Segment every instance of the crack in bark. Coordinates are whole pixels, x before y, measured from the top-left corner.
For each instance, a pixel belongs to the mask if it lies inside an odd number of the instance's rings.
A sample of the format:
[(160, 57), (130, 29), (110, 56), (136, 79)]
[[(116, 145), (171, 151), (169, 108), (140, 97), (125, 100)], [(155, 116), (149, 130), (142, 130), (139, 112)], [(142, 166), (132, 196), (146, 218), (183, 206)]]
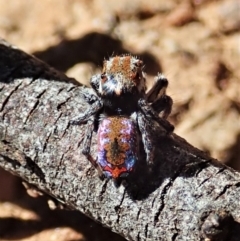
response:
[(213, 177), (213, 175), (203, 180), (199, 185), (199, 187), (200, 187), (209, 180)]
[(24, 122), (25, 125), (29, 119), (32, 115), (36, 109), (37, 109), (40, 102), (41, 97), (42, 97), (47, 90), (46, 89), (44, 90), (36, 96), (37, 101), (35, 103), (28, 114)]
[(152, 201), (152, 203), (151, 207), (153, 208), (156, 200), (156, 197), (154, 197)]
[[(81, 149), (81, 143), (83, 142), (84, 138), (84, 133), (81, 133), (81, 134), (80, 138), (79, 136), (80, 140), (77, 144), (77, 149)], [(96, 159), (96, 158), (97, 157), (93, 158)], [(91, 146), (90, 149), (91, 151)]]
[(147, 239), (148, 235), (148, 222), (145, 226), (144, 231), (145, 238)]
[(55, 125), (53, 129), (51, 130), (46, 139), (43, 146), (43, 152), (45, 152), (47, 145), (51, 135), (55, 133), (58, 127), (57, 124), (58, 120), (61, 118), (62, 114), (62, 112), (61, 112), (54, 122), (53, 125)]
[(165, 206), (165, 196), (167, 192), (167, 191), (171, 185), (172, 184), (171, 179), (164, 187), (161, 193), (161, 194), (160, 198), (162, 203), (161, 204), (158, 210), (154, 216), (154, 227), (159, 220), (159, 217), (161, 213)]
[(25, 125), (34, 111), (36, 109), (37, 109), (38, 106), (40, 102), (41, 101), (37, 100), (28, 114), (24, 122)]
[(177, 232), (173, 233), (173, 235), (171, 239), (173, 240), (171, 241), (175, 241), (177, 237), (179, 234), (180, 231), (182, 231), (177, 228), (177, 222), (175, 218), (174, 223), (174, 231), (175, 231)]
[(5, 87), (4, 84), (0, 89), (1, 92)]
[(140, 241), (140, 232), (138, 232), (136, 239), (137, 237), (137, 241)]
[(44, 143), (42, 152), (44, 153), (46, 149), (47, 145), (52, 134), (53, 132), (54, 134), (54, 132), (57, 127), (58, 126), (54, 126), (54, 128), (50, 130), (46, 138)]
[(9, 94), (2, 103), (2, 105), (0, 109), (0, 112), (2, 112), (7, 104), (12, 95), (16, 92), (21, 85), (23, 83), (21, 83), (17, 85)]
[(198, 177), (201, 172), (205, 170), (205, 168), (206, 168), (210, 165), (207, 165), (211, 162), (209, 161), (203, 161), (205, 162), (201, 162), (197, 164), (199, 168), (197, 169), (199, 170), (195, 172), (195, 176)]
[(125, 197), (126, 191), (126, 189), (124, 189), (124, 193), (123, 194), (120, 202), (119, 205), (115, 206), (115, 208), (114, 208), (116, 212), (118, 215), (116, 222), (118, 224), (120, 219), (120, 215), (121, 211), (120, 213), (121, 207), (121, 206)]
[(61, 117), (63, 114), (62, 112), (61, 112), (54, 122), (54, 125), (56, 125), (58, 121)]
[(44, 90), (37, 95), (36, 97), (37, 99), (41, 99), (41, 98), (47, 90), (46, 88), (45, 90)]
[(216, 196), (214, 200), (217, 200), (218, 199), (227, 192), (227, 190), (231, 188), (232, 187), (239, 187), (240, 186), (240, 182), (237, 182), (237, 183), (229, 185), (226, 185), (220, 193)]
[(224, 167), (222, 168), (220, 168), (216, 174), (216, 175), (220, 174), (224, 171), (225, 171), (226, 168)]
[(199, 185), (199, 187), (200, 187), (209, 180), (215, 176), (221, 173), (226, 169), (224, 168), (222, 168), (217, 171), (217, 172), (213, 174), (209, 177), (203, 180)]
[(216, 200), (222, 196), (223, 195), (224, 195), (227, 190), (233, 186), (234, 185), (226, 185), (223, 189), (215, 198), (215, 200)]
[(99, 195), (99, 200), (102, 201), (104, 197), (104, 193), (106, 192), (107, 185), (109, 181), (109, 179), (106, 179), (106, 180), (103, 185)]
[(55, 95), (59, 95), (64, 89), (65, 91), (65, 87), (63, 87), (59, 89), (57, 94)]
[(70, 121), (69, 121), (66, 127), (63, 132), (62, 136), (59, 138), (63, 138), (65, 135), (67, 131), (67, 129), (68, 131), (71, 124), (70, 125)]
[(34, 83), (35, 79), (31, 79), (29, 83), (25, 85), (25, 88), (30, 86), (30, 85)]
[(174, 233), (171, 239), (173, 240), (171, 241), (175, 241), (178, 235), (178, 233)]
[(58, 164), (57, 169), (55, 177), (56, 179), (58, 172), (58, 167), (59, 169), (62, 165), (62, 162), (65, 155), (71, 150), (71, 146), (69, 146), (67, 150), (61, 155), (59, 165)]
[(73, 86), (71, 87), (66, 91), (69, 92), (70, 92), (75, 89), (79, 87), (77, 86)]
[(57, 106), (57, 110), (60, 111), (61, 107), (65, 105), (66, 105), (66, 103), (73, 97), (71, 96), (69, 97), (64, 101), (58, 104)]
[(137, 214), (137, 221), (139, 219), (141, 212), (142, 208), (140, 207)]

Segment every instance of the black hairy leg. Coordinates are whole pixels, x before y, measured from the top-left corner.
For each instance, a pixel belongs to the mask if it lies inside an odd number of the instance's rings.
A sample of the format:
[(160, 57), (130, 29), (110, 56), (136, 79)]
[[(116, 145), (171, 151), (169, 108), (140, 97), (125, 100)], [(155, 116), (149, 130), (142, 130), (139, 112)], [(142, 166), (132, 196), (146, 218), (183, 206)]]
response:
[(166, 77), (162, 74), (158, 74), (155, 80), (155, 82), (150, 90), (146, 93), (147, 99), (148, 102), (152, 103), (162, 96), (166, 94), (166, 90), (168, 86), (168, 81)]
[(167, 121), (167, 120), (162, 118), (158, 116), (158, 113), (156, 113), (146, 100), (142, 99), (139, 99), (138, 104), (141, 110), (147, 118), (147, 119), (151, 120), (152, 119), (159, 123), (166, 131), (167, 132), (172, 132), (174, 130), (174, 126)]
[(168, 119), (167, 118), (171, 112), (172, 108), (172, 106), (173, 102), (171, 97), (167, 95), (164, 95), (162, 96), (151, 104), (151, 106), (154, 110), (155, 111), (160, 114), (160, 117), (164, 119)]
[(142, 139), (143, 144), (146, 155), (146, 160), (149, 165), (152, 165), (154, 160), (153, 161), (154, 155), (154, 148), (155, 150), (154, 144), (151, 137), (151, 133), (149, 124), (150, 124), (149, 122), (143, 113), (139, 112), (138, 111), (137, 117), (137, 121), (139, 129), (141, 133)]
[(167, 78), (163, 75), (162, 74), (158, 74), (157, 78), (154, 84), (151, 89), (147, 92), (146, 96), (147, 102), (151, 103), (151, 106), (155, 112), (159, 113), (162, 118), (167, 119), (167, 118), (171, 112), (173, 102), (171, 97), (167, 95), (166, 94), (166, 90), (168, 86), (168, 82)]
[(96, 169), (98, 170), (99, 177), (102, 179), (103, 178), (103, 174), (101, 169), (97, 163), (97, 162), (90, 154), (91, 144), (92, 136), (94, 129), (94, 123), (96, 114), (102, 109), (103, 105), (102, 101), (94, 96), (93, 97), (90, 93), (88, 96), (85, 96), (89, 99), (94, 99), (95, 97), (95, 100), (91, 106), (90, 108), (89, 108), (82, 114), (76, 118), (70, 121), (70, 124), (75, 125), (77, 125), (87, 122), (87, 125), (85, 134), (83, 142), (83, 147), (82, 152)]
[(97, 169), (100, 179), (103, 179), (104, 177), (104, 176), (100, 167), (95, 159), (91, 156), (90, 152), (91, 148), (91, 144), (92, 136), (94, 129), (94, 121), (95, 117), (94, 116), (90, 116), (87, 122), (87, 125), (85, 134), (83, 142), (83, 146), (82, 153), (95, 168)]
[(88, 120), (87, 122), (87, 126), (83, 142), (83, 146), (82, 153), (86, 156), (90, 155), (91, 142), (92, 138), (92, 134), (94, 130), (94, 116), (91, 116)]
[(75, 125), (81, 124), (89, 120), (90, 117), (97, 114), (97, 112), (101, 110), (103, 106), (102, 100), (98, 99), (91, 105), (92, 106), (85, 111), (85, 112), (74, 119), (70, 121), (70, 124)]

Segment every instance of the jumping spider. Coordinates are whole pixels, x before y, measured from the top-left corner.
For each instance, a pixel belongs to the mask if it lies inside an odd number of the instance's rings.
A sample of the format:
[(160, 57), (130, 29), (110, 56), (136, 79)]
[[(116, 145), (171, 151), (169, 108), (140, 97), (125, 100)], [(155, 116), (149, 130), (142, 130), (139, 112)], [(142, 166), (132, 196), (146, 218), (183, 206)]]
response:
[[(166, 95), (166, 89), (168, 85), (168, 80), (159, 73), (152, 88), (146, 94), (146, 81), (142, 72), (143, 62), (137, 58), (129, 55), (116, 56), (104, 61), (102, 73), (95, 75), (91, 78), (90, 83), (97, 96), (88, 96), (88, 99), (96, 99), (87, 111), (71, 121), (70, 124), (78, 124), (87, 122), (87, 128), (85, 137), (83, 143), (83, 148), (82, 152), (88, 159), (98, 170), (101, 175), (116, 180), (120, 178), (125, 177), (133, 170), (138, 158), (140, 135), (146, 155), (146, 160), (149, 165), (153, 164), (153, 155), (154, 145), (149, 131), (149, 127), (154, 120), (164, 129), (165, 133), (171, 133), (174, 128), (166, 119), (171, 111), (172, 103), (172, 99)], [(97, 158), (95, 161), (90, 154), (91, 139), (94, 128), (94, 122), (97, 118), (98, 124), (98, 149)]]

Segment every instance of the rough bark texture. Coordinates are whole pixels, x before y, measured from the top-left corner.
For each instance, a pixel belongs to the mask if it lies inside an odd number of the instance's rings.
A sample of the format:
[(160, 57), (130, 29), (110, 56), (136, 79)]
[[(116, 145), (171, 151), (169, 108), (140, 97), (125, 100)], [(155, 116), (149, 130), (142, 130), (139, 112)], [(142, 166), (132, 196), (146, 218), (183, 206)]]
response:
[[(114, 186), (111, 180), (100, 180), (96, 171), (81, 153), (81, 146), (86, 126), (70, 126), (68, 121), (87, 108), (88, 104), (84, 98), (84, 94), (89, 90), (85, 87), (74, 85), (74, 80), (70, 80), (64, 75), (52, 69), (44, 63), (1, 41), (0, 46), (0, 166), (23, 179), (30, 184), (64, 204), (85, 214), (123, 236), (128, 240), (208, 240), (240, 240), (239, 230), (240, 212), (240, 174), (218, 162), (192, 146), (183, 139), (174, 134), (168, 137), (155, 134), (154, 138), (157, 146), (154, 173), (149, 172), (147, 167), (144, 163), (144, 153), (135, 173), (131, 176), (126, 185), (122, 185), (118, 188)], [(93, 135), (92, 154), (96, 152), (96, 135)]]

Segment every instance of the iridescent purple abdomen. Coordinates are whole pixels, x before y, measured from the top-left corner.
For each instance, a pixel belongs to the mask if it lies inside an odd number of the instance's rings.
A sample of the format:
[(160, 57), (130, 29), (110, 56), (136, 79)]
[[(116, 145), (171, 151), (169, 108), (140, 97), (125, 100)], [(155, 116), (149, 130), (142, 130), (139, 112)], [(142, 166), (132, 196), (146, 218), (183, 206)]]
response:
[(124, 177), (128, 175), (128, 173), (132, 171), (137, 160), (138, 154), (138, 134), (137, 129), (134, 123), (130, 118), (118, 116), (104, 118), (99, 126), (98, 131), (98, 151), (97, 162), (101, 167), (106, 177), (118, 178), (119, 177)]

